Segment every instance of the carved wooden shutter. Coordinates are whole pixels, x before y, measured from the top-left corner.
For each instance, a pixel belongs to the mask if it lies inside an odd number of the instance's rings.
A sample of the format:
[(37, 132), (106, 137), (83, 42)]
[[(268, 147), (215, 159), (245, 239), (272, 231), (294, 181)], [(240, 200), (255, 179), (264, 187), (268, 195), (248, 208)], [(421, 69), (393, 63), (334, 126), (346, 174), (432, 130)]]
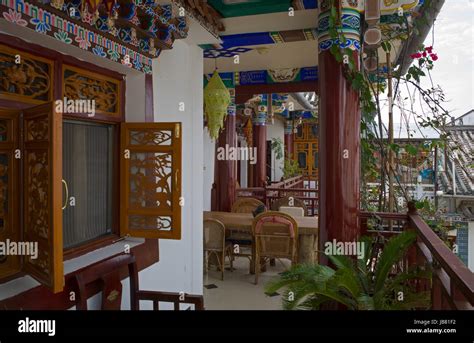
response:
[(181, 239), (181, 208), (180, 204), (181, 190), (181, 123), (122, 123), (121, 132), (121, 234), (138, 237), (172, 239)]
[[(19, 133), (18, 126), (20, 115), (20, 111), (12, 111), (0, 110), (0, 241), (4, 242), (8, 239), (16, 242), (20, 240), (19, 207), (20, 202), (19, 197), (20, 193), (19, 186), (19, 156)], [(19, 272), (21, 265), (20, 256), (14, 255), (0, 255), (0, 278), (9, 276)]]
[(34, 259), (27, 255), (24, 260), (24, 271), (28, 273), (56, 293), (63, 290), (64, 283), (63, 266), (62, 213), (62, 115), (54, 111), (53, 103), (49, 103), (24, 111), (23, 116), (23, 158), (24, 198), (24, 231), (23, 240), (27, 242), (38, 242), (38, 257)]

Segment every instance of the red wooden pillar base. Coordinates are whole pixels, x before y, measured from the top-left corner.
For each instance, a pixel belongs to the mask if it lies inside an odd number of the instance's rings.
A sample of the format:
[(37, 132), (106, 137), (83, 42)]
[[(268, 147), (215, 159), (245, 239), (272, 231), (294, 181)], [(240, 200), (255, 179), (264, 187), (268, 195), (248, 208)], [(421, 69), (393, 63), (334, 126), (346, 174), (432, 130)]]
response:
[[(360, 146), (360, 123), (361, 117), (358, 96), (352, 89), (350, 84), (343, 75), (342, 65), (338, 63), (329, 51), (325, 51), (319, 54), (319, 73), (320, 107), (319, 111), (320, 135), (320, 148), (319, 205), (320, 251), (324, 252), (324, 244), (328, 241), (338, 240), (336, 241), (348, 242), (357, 240), (359, 233), (359, 225), (358, 214), (359, 210)], [(327, 258), (321, 253), (320, 260), (323, 264), (327, 264)]]
[(227, 115), (224, 127), (220, 133), (216, 143), (215, 168), (214, 182), (212, 192), (212, 211), (225, 211), (230, 212), (236, 196), (235, 192), (237, 179), (237, 160), (218, 160), (218, 148), (237, 148), (236, 117), (232, 115)]

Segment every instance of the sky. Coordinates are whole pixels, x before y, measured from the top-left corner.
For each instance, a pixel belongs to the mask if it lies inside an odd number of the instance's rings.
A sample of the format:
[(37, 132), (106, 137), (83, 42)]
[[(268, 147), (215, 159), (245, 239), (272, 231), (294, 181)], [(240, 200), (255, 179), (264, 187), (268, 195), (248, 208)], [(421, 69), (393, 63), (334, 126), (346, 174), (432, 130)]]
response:
[(432, 72), (433, 80), (434, 84), (439, 84), (444, 91), (447, 99), (446, 109), (451, 112), (453, 116), (458, 117), (464, 114), (474, 108), (474, 0), (446, 0), (436, 21), (433, 28), (425, 41), (425, 46), (431, 46), (434, 38), (434, 49), (438, 54), (439, 58)]
[[(432, 46), (439, 57), (431, 73), (433, 84), (442, 88), (447, 102), (442, 105), (449, 112), (452, 117), (459, 117), (474, 108), (474, 0), (446, 0), (433, 26), (424, 43), (425, 46)], [(440, 136), (436, 130), (429, 128), (422, 128), (416, 125), (415, 115), (406, 113), (404, 118), (398, 109), (394, 106), (394, 130), (395, 138), (408, 138), (407, 121), (411, 136), (418, 138), (435, 138)], [(382, 102), (382, 119), (386, 127), (388, 126), (387, 101)], [(431, 80), (427, 77), (422, 77), (421, 86), (425, 89), (431, 88)], [(423, 113), (420, 106), (421, 102), (418, 95), (413, 109), (418, 113)], [(408, 94), (403, 87), (400, 89), (402, 97), (406, 97)], [(424, 104), (425, 111), (428, 108)]]

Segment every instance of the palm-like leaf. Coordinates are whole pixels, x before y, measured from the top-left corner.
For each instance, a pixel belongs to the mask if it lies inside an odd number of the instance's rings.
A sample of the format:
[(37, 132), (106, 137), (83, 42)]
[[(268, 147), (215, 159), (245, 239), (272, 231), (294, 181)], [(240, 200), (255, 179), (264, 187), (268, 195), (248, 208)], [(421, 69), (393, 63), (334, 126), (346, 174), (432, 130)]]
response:
[(416, 233), (413, 231), (404, 231), (390, 239), (385, 246), (381, 255), (377, 263), (375, 271), (375, 277), (374, 292), (376, 293), (381, 290), (384, 286), (388, 276), (394, 264), (398, 262), (405, 254), (409, 246), (415, 242), (416, 238)]
[[(295, 265), (289, 270), (281, 274), (280, 279), (270, 282), (266, 287), (266, 293), (272, 293), (284, 288), (283, 299), (283, 308), (288, 310), (299, 309), (310, 310), (319, 309), (322, 304), (333, 300), (344, 305), (349, 309), (367, 310), (382, 309), (411, 309), (428, 306), (429, 300), (427, 293), (418, 293), (410, 287), (409, 280), (424, 278), (430, 278), (430, 271), (415, 268), (399, 273), (395, 276), (389, 275), (392, 268), (404, 255), (411, 244), (416, 240), (415, 232), (404, 232), (391, 238), (378, 258), (374, 259), (373, 240), (369, 237), (362, 237), (359, 242), (364, 243), (363, 258), (356, 261), (345, 256), (327, 256), (337, 270), (327, 266), (309, 264)], [(399, 301), (396, 296), (398, 290), (403, 289), (403, 301)], [(375, 272), (371, 266), (373, 261), (376, 261)]]

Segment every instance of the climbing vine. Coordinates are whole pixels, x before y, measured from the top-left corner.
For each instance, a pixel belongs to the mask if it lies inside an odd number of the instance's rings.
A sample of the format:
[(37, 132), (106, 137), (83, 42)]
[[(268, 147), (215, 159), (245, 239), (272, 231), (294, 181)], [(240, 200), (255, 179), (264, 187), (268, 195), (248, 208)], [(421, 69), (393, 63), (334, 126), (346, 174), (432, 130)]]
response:
[[(419, 50), (409, 55), (405, 48), (399, 59), (402, 64), (411, 60), (412, 64), (402, 75), (402, 68), (393, 68), (389, 65), (381, 68), (370, 74), (361, 67), (363, 59), (355, 60), (359, 55), (349, 48), (341, 25), (341, 14), (335, 0), (332, 0), (329, 15), (329, 27), (328, 32), (332, 42), (330, 51), (336, 61), (342, 64), (343, 72), (353, 90), (359, 94), (361, 113), (361, 143), (362, 183), (361, 195), (364, 209), (382, 211), (387, 210), (385, 188), (389, 172), (388, 168), (399, 168), (387, 163), (387, 156), (391, 150), (397, 155), (402, 148), (397, 144), (389, 144), (382, 120), (382, 111), (385, 105), (381, 97), (387, 90), (388, 84), (387, 77), (389, 73), (394, 85), (393, 99), (388, 105), (390, 110), (395, 107), (402, 111), (408, 111), (416, 117), (416, 127), (431, 128), (440, 133), (440, 139), (429, 142), (429, 148), (444, 147), (448, 135), (443, 128), (451, 114), (442, 106), (445, 100), (443, 91), (440, 87), (433, 84), (430, 72), (439, 58), (433, 46), (420, 46)], [(428, 18), (423, 15), (418, 14), (416, 20), (410, 24), (405, 13), (401, 9), (391, 17), (392, 25), (384, 29), (381, 47), (385, 55), (393, 54), (395, 40), (406, 42), (412, 35), (417, 34), (422, 25), (429, 25)], [(425, 147), (420, 147), (416, 145), (408, 144), (403, 148), (410, 156), (417, 156)], [(398, 197), (403, 197), (406, 204), (410, 199), (410, 195), (396, 177)], [(429, 109), (424, 113), (418, 113), (414, 107), (416, 97), (414, 91), (419, 96), (421, 107), (425, 106)], [(366, 187), (367, 180), (380, 180), (380, 187), (376, 189)], [(423, 88), (420, 83), (424, 77), (431, 81), (431, 87)], [(427, 13), (433, 1), (425, 0), (423, 13)], [(401, 87), (406, 87), (409, 97), (402, 96)], [(426, 206), (423, 199), (414, 199), (419, 201), (419, 206)], [(379, 62), (378, 48), (373, 53)], [(410, 103), (407, 110), (404, 105), (407, 99)]]

